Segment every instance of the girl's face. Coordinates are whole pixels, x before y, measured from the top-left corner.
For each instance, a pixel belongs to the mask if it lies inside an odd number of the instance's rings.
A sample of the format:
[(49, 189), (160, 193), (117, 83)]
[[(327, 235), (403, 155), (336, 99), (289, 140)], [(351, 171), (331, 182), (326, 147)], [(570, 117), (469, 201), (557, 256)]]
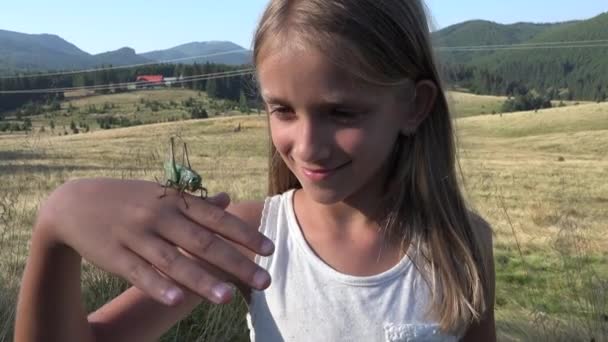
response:
[(398, 133), (408, 131), (406, 118), (410, 109), (413, 96), (413, 87), (407, 87), (410, 91), (403, 91), (399, 94), (394, 90), (363, 84), (329, 61), (317, 50), (286, 49), (279, 54), (269, 55), (258, 64), (258, 76), (269, 117), (271, 136), (274, 145), (286, 164), (300, 182), (306, 194), (317, 202), (328, 204), (343, 201), (353, 196), (369, 196), (372, 200), (377, 197), (386, 176), (386, 163), (393, 149)]

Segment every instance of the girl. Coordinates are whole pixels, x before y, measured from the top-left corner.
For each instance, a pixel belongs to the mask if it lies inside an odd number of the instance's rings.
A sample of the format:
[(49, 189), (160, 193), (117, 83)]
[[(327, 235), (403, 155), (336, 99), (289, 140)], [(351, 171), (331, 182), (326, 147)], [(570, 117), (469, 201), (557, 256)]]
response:
[[(249, 323), (253, 341), (332, 341), (495, 340), (493, 311), (494, 285), (491, 232), (487, 224), (468, 210), (459, 191), (455, 171), (455, 152), (449, 111), (433, 57), (424, 9), (420, 0), (272, 0), (264, 13), (255, 36), (254, 57), (261, 93), (267, 108), (270, 135), (269, 196), (265, 201), (233, 204), (222, 194), (203, 202), (190, 197), (187, 209), (177, 194), (158, 199), (160, 189), (156, 183), (99, 179), (72, 181), (55, 190), (40, 209), (18, 304), (16, 339), (22, 341), (45, 340), (78, 341), (142, 341), (155, 339), (200, 303), (201, 297), (219, 304), (232, 299), (230, 283), (236, 284), (249, 299)], [(129, 280), (135, 286), (90, 315), (84, 314), (79, 295), (81, 257)]]

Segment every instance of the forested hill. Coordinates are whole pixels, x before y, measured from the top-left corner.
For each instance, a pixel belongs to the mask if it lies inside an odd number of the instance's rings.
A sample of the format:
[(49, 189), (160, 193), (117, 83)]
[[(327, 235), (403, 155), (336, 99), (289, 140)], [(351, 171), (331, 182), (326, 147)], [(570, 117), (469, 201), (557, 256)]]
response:
[(98, 67), (104, 65), (120, 66), (147, 63), (159, 62), (171, 59), (181, 59), (181, 62), (187, 64), (208, 62), (212, 63), (234, 65), (250, 64), (251, 52), (235, 43), (225, 41), (193, 42), (167, 49), (138, 54), (131, 48), (126, 47), (113, 51), (92, 55), (80, 49), (73, 44), (56, 35), (48, 34), (28, 34), (4, 30), (0, 30), (0, 76), (37, 72), (81, 69)]
[(447, 27), (433, 34), (434, 42), (437, 47), (451, 47), (526, 44), (515, 48), (509, 47), (492, 50), (460, 51), (449, 51), (449, 49), (438, 49), (438, 53), (444, 64), (446, 76), (452, 85), (470, 89), (474, 92), (488, 94), (512, 95), (533, 90), (545, 94), (550, 98), (604, 100), (608, 97), (608, 12), (587, 20), (552, 24), (532, 24), (524, 23), (505, 25), (484, 21), (472, 21)]

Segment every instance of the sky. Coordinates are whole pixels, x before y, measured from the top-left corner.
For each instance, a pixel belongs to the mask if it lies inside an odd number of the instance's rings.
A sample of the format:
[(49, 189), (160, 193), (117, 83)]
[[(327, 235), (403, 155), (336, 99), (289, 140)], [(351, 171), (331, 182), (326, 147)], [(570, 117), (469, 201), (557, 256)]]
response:
[[(2, 0), (0, 7), (0, 29), (25, 33), (49, 33), (58, 35), (86, 52), (94, 54), (118, 49), (129, 45), (139, 53), (168, 48), (185, 43), (196, 41), (229, 40), (249, 49), (255, 26), (268, 0), (120, 0), (89, 1), (75, 0)], [(608, 11), (608, 1), (603, 0), (426, 0), (432, 16), (433, 26), (438, 29), (467, 20), (482, 19), (505, 24), (520, 22), (556, 22), (590, 18)]]

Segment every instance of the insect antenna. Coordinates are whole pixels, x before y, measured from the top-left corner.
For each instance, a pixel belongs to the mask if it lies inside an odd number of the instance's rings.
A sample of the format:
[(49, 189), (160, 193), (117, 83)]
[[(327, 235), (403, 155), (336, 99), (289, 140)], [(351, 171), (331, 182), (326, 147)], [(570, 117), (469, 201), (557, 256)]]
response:
[(184, 143), (184, 153), (187, 163), (189, 169), (192, 169), (191, 166), (189, 159), (187, 148), (187, 146), (185, 142)]

